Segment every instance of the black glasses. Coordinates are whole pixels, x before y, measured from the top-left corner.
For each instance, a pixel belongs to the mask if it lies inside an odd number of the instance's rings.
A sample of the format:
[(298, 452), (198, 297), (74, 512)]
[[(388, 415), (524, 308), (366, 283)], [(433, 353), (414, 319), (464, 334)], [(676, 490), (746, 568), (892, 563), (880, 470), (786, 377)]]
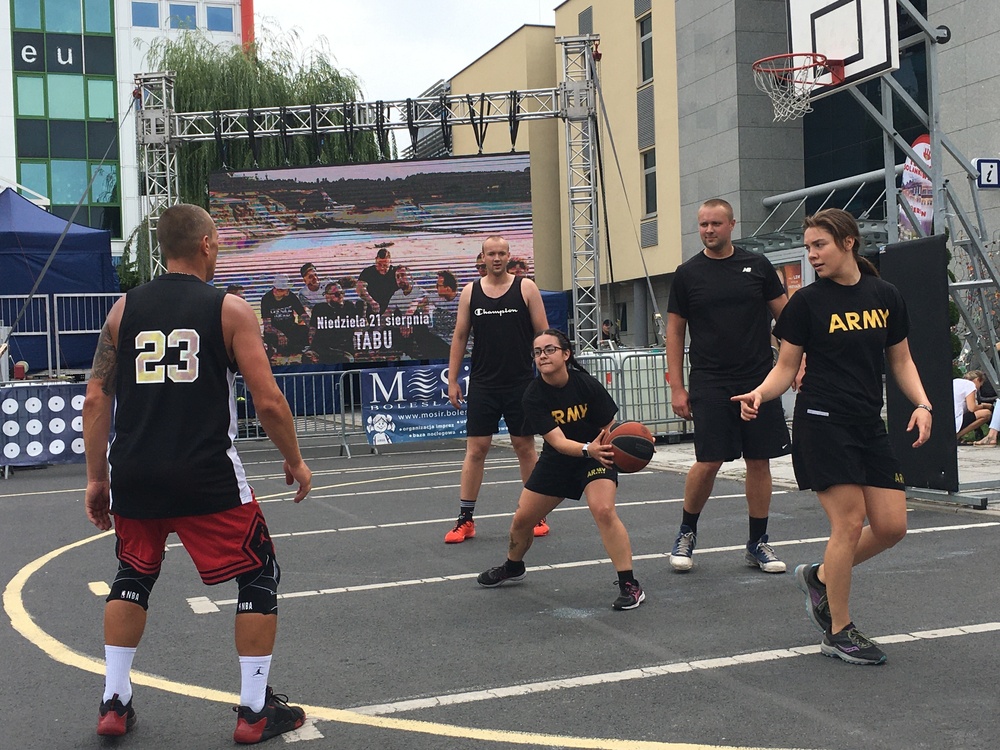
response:
[(484, 270), (488, 267), (484, 264), (477, 264), (476, 267), (477, 270)]
[(562, 347), (552, 345), (548, 345), (541, 348), (534, 348), (532, 351), (532, 357), (537, 358), (543, 355), (550, 357), (558, 351), (563, 351)]

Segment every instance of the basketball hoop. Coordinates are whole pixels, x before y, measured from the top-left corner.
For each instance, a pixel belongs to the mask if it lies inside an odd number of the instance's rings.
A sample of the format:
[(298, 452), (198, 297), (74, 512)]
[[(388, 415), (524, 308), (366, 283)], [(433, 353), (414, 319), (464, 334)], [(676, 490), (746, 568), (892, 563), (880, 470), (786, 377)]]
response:
[(799, 118), (812, 111), (811, 98), (813, 92), (819, 84), (820, 77), (829, 74), (833, 85), (844, 81), (844, 62), (840, 60), (828, 60), (825, 55), (813, 53), (792, 53), (766, 57), (753, 63), (754, 80), (758, 88), (770, 96), (774, 109), (774, 121), (787, 121)]

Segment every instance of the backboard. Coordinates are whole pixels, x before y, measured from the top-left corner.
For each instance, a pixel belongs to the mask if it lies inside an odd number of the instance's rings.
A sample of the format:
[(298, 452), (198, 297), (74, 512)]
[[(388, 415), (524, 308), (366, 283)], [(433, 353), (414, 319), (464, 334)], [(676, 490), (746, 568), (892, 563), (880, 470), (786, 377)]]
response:
[(789, 53), (820, 53), (832, 60), (844, 60), (844, 81), (834, 86), (829, 73), (818, 78), (818, 85), (812, 92), (812, 100), (827, 96), (847, 86), (854, 85), (897, 69), (899, 65), (899, 44), (896, 0), (787, 0), (789, 41)]

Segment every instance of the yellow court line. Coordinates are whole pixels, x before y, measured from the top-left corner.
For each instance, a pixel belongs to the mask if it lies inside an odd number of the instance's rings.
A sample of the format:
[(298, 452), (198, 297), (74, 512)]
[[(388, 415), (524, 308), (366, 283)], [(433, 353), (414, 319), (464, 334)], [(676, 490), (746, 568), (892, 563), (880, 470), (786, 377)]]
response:
[[(407, 732), (499, 743), (540, 747), (580, 748), (598, 750), (766, 750), (743, 747), (579, 737), (501, 730), (493, 730), (423, 721), (364, 715), (343, 709), (304, 705), (305, 714), (315, 719)], [(55, 661), (94, 674), (103, 675), (105, 671), (103, 660), (75, 651), (48, 634), (32, 619), (24, 604), (22, 593), (30, 577), (60, 555), (111, 535), (112, 530), (58, 548), (29, 563), (18, 571), (5, 588), (3, 595), (3, 605), (15, 630)], [(176, 681), (148, 673), (133, 671), (131, 677), (133, 683), (180, 695), (231, 705), (239, 704), (239, 695)]]

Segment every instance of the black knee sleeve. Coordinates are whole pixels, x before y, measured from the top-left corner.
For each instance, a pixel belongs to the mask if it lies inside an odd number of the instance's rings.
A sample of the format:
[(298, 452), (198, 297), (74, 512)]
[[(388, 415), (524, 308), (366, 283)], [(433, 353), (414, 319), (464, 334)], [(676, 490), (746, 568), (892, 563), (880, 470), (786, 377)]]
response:
[(119, 600), (132, 602), (141, 606), (144, 610), (148, 610), (148, 601), (150, 592), (158, 577), (159, 571), (154, 574), (143, 574), (136, 570), (125, 562), (119, 561), (119, 568), (106, 601), (109, 602)]
[(280, 569), (273, 554), (267, 554), (261, 567), (240, 575), (236, 579), (239, 589), (237, 609), (237, 614), (244, 613), (277, 614), (277, 587), (280, 580)]

